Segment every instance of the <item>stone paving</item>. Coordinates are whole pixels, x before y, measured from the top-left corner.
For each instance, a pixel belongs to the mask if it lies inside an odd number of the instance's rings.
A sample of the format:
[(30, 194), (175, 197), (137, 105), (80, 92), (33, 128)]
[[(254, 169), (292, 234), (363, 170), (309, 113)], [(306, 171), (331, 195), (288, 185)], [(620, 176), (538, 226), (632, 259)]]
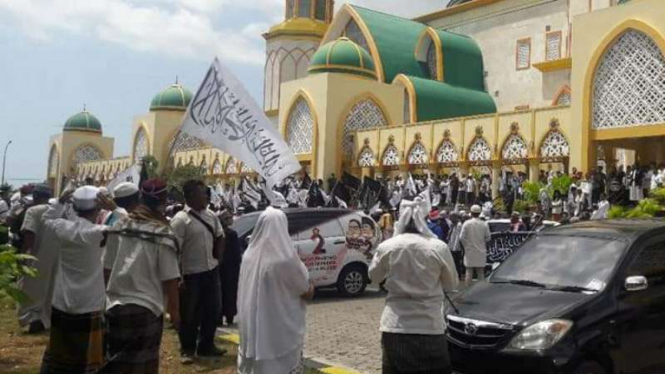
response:
[(312, 359), (319, 359), (342, 365), (366, 374), (381, 374), (381, 353), (379, 323), (384, 304), (385, 293), (368, 290), (362, 297), (353, 299), (340, 298), (334, 291), (319, 291), (313, 301), (308, 304), (307, 317), (307, 331), (305, 347), (305, 356)]
[[(308, 302), (307, 313), (307, 329), (305, 345), (305, 357), (310, 359), (328, 364), (337, 364), (359, 372), (363, 374), (381, 374), (381, 351), (379, 326), (380, 318), (384, 305), (385, 293), (374, 290), (368, 289), (362, 297), (350, 299), (340, 297), (335, 291), (319, 290), (313, 301)], [(238, 332), (233, 329), (224, 328), (231, 332)]]

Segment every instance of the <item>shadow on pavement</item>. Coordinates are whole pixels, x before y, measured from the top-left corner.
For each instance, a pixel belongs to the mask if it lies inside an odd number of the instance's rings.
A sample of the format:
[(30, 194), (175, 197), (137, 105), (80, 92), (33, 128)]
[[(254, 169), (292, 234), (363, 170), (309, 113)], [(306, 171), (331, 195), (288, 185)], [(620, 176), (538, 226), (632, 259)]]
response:
[(368, 288), (361, 296), (357, 297), (350, 298), (344, 297), (339, 294), (336, 289), (332, 288), (330, 289), (317, 289), (313, 300), (309, 301), (308, 304), (322, 304), (334, 302), (360, 300), (373, 299), (386, 298), (386, 293), (377, 289), (372, 289)]

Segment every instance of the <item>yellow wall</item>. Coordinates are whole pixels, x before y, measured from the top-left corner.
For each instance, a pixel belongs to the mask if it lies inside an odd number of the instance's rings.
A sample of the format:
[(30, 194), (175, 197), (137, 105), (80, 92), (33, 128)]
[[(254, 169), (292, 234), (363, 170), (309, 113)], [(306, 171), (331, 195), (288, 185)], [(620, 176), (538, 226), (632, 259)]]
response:
[[(284, 135), (290, 108), (298, 97), (303, 94), (311, 98), (312, 114), (317, 118), (317, 132), (319, 141), (315, 142), (313, 159), (314, 165), (312, 169), (316, 178), (325, 179), (332, 173), (340, 174), (342, 166), (342, 134), (346, 116), (354, 104), (363, 99), (370, 97), (382, 108), (385, 117), (389, 125), (401, 123), (403, 116), (403, 88), (345, 74), (327, 73), (323, 74), (314, 74), (299, 80), (282, 84), (279, 121), (280, 129)], [(354, 144), (362, 146), (364, 138), (357, 138)]]
[(665, 8), (662, 0), (640, 0), (592, 13), (575, 17), (573, 23), (573, 54), (572, 89), (573, 97), (571, 114), (575, 132), (571, 134), (570, 139), (572, 148), (586, 150), (570, 160), (573, 165), (579, 165), (584, 171), (592, 167), (595, 162), (594, 147), (590, 146), (593, 139), (617, 139), (621, 138), (660, 135), (665, 135), (665, 126), (654, 125), (616, 129), (599, 130), (595, 131), (591, 130), (592, 81), (598, 63), (607, 47), (625, 30), (629, 28), (634, 28), (649, 35), (660, 47), (665, 53)]
[(70, 169), (75, 152), (80, 146), (91, 145), (98, 149), (102, 160), (110, 158), (113, 154), (114, 138), (104, 137), (98, 133), (82, 131), (64, 131), (60, 134), (56, 135), (51, 138), (51, 147), (55, 145), (59, 151), (60, 164), (57, 178), (55, 178), (53, 187), (56, 193), (59, 193), (64, 186), (62, 186), (62, 177), (72, 178), (76, 178), (76, 170)]

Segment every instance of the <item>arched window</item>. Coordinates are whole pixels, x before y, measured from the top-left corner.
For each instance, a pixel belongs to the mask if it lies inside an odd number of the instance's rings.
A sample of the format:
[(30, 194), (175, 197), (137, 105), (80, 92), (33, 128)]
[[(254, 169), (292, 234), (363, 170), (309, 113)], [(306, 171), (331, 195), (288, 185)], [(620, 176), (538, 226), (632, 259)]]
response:
[(229, 158), (226, 164), (225, 173), (226, 174), (236, 174), (238, 173), (237, 164), (236, 160), (232, 157), (230, 158)]
[(214, 161), (213, 165), (213, 169), (212, 173), (215, 175), (219, 175), (223, 173), (222, 166), (222, 165), (218, 158)]
[(313, 0), (299, 0), (298, 15), (300, 17), (306, 18), (310, 18), (311, 16), (311, 1)]
[(368, 52), (370, 51), (368, 43), (366, 39), (359, 26), (353, 18), (347, 24), (344, 30), (344, 36), (345, 36), (363, 48)]
[(316, 0), (315, 18), (322, 21), (326, 21), (326, 15), (327, 1), (325, 0)]
[(410, 98), (408, 90), (404, 89), (404, 93), (403, 112), (404, 110), (403, 123), (407, 124), (411, 123), (410, 101)]
[(592, 128), (597, 129), (661, 123), (665, 122), (665, 59), (662, 52), (653, 40), (644, 33), (636, 30), (630, 29), (622, 34), (605, 53), (600, 62), (594, 76), (592, 107)]
[(140, 162), (148, 153), (148, 142), (146, 133), (144, 129), (140, 128), (136, 135), (134, 146), (134, 153), (133, 151), (134, 158), (134, 162)]
[(394, 145), (389, 145), (385, 150), (382, 158), (382, 162), (383, 166), (395, 166), (399, 165), (399, 153), (397, 149)]
[(454, 163), (459, 161), (459, 154), (457, 149), (453, 143), (449, 140), (444, 140), (439, 147), (437, 151), (437, 163)]
[(76, 149), (74, 156), (72, 160), (72, 170), (76, 170), (76, 166), (81, 163), (98, 160), (102, 158), (101, 153), (97, 148), (91, 145), (84, 145)]
[(504, 145), (502, 151), (502, 160), (513, 160), (526, 159), (528, 156), (528, 148), (526, 143), (520, 135), (516, 134), (512, 134), (507, 140)]
[(540, 148), (540, 154), (541, 158), (548, 159), (553, 159), (557, 158), (568, 157), (570, 149), (569, 144), (564, 135), (558, 130), (551, 130), (546, 136), (543, 141)]
[(343, 149), (344, 155), (349, 156), (353, 153), (354, 146), (352, 132), (359, 130), (375, 127), (382, 127), (387, 125), (386, 119), (382, 111), (376, 103), (371, 99), (363, 99), (355, 104), (348, 113), (345, 120), (343, 138)]
[(288, 117), (286, 128), (286, 135), (287, 141), (290, 147), (295, 154), (307, 154), (312, 152), (313, 146), (313, 135), (314, 122), (309, 105), (305, 99), (301, 97), (295, 103)]
[(59, 155), (55, 146), (54, 145), (51, 149), (49, 157), (49, 177), (57, 177), (59, 166)]
[(374, 166), (374, 155), (372, 151), (369, 147), (365, 146), (360, 153), (358, 159), (358, 166), (361, 167), (370, 167)]
[(172, 154), (178, 152), (203, 148), (205, 145), (202, 141), (195, 137), (191, 136), (186, 133), (180, 132), (170, 141), (169, 145), (169, 149), (171, 150)]
[(428, 163), (428, 154), (426, 149), (422, 142), (419, 141), (414, 144), (409, 152), (407, 159), (410, 165), (420, 165)]
[(436, 46), (434, 42), (430, 42), (427, 53), (427, 66), (429, 74), (430, 79), (434, 80), (438, 80), (438, 74), (437, 55)]
[(206, 160), (204, 158), (199, 167), (200, 169), (201, 174), (208, 174), (208, 164)]
[(491, 160), (491, 149), (489, 143), (483, 138), (477, 136), (469, 148), (468, 153), (468, 160), (472, 162), (487, 161)]
[(571, 92), (569, 91), (564, 91), (558, 96), (556, 100), (555, 105), (570, 105), (571, 103)]

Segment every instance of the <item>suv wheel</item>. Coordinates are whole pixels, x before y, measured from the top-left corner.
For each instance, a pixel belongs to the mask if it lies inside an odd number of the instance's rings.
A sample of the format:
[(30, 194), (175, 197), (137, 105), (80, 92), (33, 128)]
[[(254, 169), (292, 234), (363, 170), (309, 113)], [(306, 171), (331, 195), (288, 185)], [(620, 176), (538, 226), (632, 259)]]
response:
[(337, 286), (338, 291), (345, 297), (353, 297), (360, 296), (364, 291), (367, 285), (367, 277), (365, 269), (361, 266), (357, 265), (347, 265), (342, 271), (338, 279)]
[(588, 362), (584, 362), (576, 368), (573, 372), (573, 374), (606, 374), (605, 370), (602, 366), (595, 362), (587, 361)]

